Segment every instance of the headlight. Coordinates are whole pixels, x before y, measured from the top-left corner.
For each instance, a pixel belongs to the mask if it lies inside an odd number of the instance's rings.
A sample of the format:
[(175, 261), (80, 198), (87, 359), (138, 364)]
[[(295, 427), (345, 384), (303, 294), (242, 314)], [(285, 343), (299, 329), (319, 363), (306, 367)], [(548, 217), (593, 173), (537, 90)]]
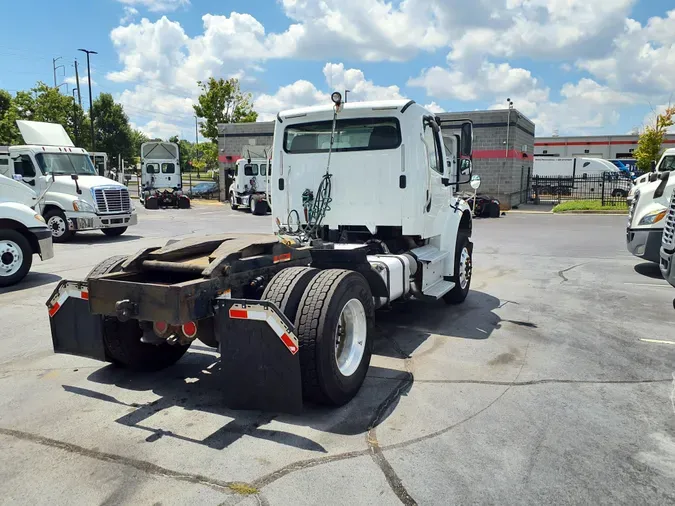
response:
[(39, 214), (35, 214), (34, 217), (36, 220), (41, 221), (41, 222), (46, 224), (46, 221), (43, 216)]
[(95, 213), (96, 211), (94, 207), (92, 205), (85, 201), (81, 200), (75, 200), (72, 204), (74, 211), (79, 212), (86, 212)]
[(639, 223), (639, 226), (646, 225), (651, 225), (656, 223), (662, 220), (666, 216), (667, 210), (657, 211), (650, 213), (642, 218)]

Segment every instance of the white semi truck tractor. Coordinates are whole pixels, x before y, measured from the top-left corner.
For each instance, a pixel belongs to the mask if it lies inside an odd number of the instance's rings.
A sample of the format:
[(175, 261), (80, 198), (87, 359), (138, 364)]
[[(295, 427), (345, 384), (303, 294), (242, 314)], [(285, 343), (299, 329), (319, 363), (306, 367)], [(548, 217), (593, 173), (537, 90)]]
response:
[(120, 236), (131, 226), (136, 225), (138, 219), (127, 188), (121, 184), (98, 174), (87, 151), (74, 145), (63, 127), (57, 124), (27, 121), (16, 122), (27, 145), (9, 147), (8, 152), (0, 155), (0, 173), (10, 178), (21, 175), (21, 181), (42, 197), (42, 213), (51, 229), (54, 242), (67, 242), (77, 231), (100, 230), (108, 236)]
[(239, 159), (235, 165), (233, 182), (230, 188), (229, 200), (232, 209), (249, 209), (253, 215), (265, 215), (270, 209), (268, 183), (271, 177), (271, 165), (270, 160), (263, 158)]
[(669, 171), (655, 173), (653, 178), (639, 185), (634, 193), (629, 210), (627, 232), (627, 247), (632, 254), (647, 261), (659, 263), (661, 259), (660, 253), (664, 236), (664, 229), (667, 222), (666, 218), (670, 205), (672, 192), (675, 187), (675, 175)]
[[(85, 356), (135, 369), (160, 369), (176, 362), (196, 339), (219, 350), (224, 401), (229, 408), (298, 412), (303, 400), (335, 406), (349, 402), (360, 390), (370, 364), (376, 310), (412, 299), (433, 302), (443, 299), (450, 304), (462, 303), (469, 293), (472, 274), (472, 220), (470, 208), (457, 194), (458, 186), (470, 180), (472, 144), (471, 121), (445, 122), (413, 101), (382, 101), (344, 104), (339, 93), (332, 94), (332, 104), (280, 112), (276, 117), (272, 161), (272, 228), (269, 235), (228, 235), (186, 239), (101, 262), (84, 281), (62, 281), (47, 302), (55, 352)], [(457, 168), (467, 166), (466, 177)]]
[(44, 219), (40, 213), (39, 196), (25, 185), (16, 180), (0, 175), (0, 287), (6, 287), (18, 283), (27, 275), (31, 268), (34, 255), (39, 255), (43, 261), (53, 257), (52, 234)]

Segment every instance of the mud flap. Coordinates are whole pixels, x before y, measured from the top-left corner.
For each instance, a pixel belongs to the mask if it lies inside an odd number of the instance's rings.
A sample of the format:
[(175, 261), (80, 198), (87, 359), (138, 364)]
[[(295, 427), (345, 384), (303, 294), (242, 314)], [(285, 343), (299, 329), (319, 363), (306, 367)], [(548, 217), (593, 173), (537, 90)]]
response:
[(275, 304), (266, 301), (220, 298), (216, 299), (215, 333), (220, 345), (222, 378), (226, 404), (229, 408), (281, 412), (297, 414), (302, 410), (302, 390), (298, 341), (293, 326)]
[(49, 314), (53, 345), (55, 353), (70, 354), (105, 361), (106, 359), (102, 335), (102, 316), (90, 314), (87, 282), (65, 281), (60, 282), (47, 302)]

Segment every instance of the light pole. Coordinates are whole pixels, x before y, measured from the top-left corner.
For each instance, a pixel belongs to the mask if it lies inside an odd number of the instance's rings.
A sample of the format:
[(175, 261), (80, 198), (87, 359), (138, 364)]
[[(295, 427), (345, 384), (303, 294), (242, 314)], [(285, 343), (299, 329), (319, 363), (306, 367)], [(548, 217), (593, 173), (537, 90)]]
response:
[[(95, 51), (84, 49), (77, 49), (80, 51), (86, 53), (87, 57), (88, 83), (89, 92), (90, 108), (91, 137), (91, 151), (94, 152), (95, 150), (95, 142), (94, 119), (94, 115), (92, 93), (91, 79), (90, 62), (90, 54), (99, 54)], [(104, 176), (102, 173), (99, 175)]]
[(505, 156), (508, 157), (509, 135), (510, 131), (510, 116), (511, 112), (513, 109), (513, 100), (512, 102), (510, 98), (507, 98), (508, 105), (507, 124), (506, 145), (506, 147)]
[(347, 103), (347, 97), (349, 92), (351, 92), (351, 90), (345, 90), (344, 99), (344, 103)]
[(57, 86), (57, 70), (59, 69), (63, 69), (65, 75), (65, 66), (63, 65), (56, 66), (56, 62), (59, 60), (63, 58), (61, 57), (56, 57), (58, 58), (53, 58), (53, 70), (54, 86), (55, 88), (59, 88), (59, 86)]

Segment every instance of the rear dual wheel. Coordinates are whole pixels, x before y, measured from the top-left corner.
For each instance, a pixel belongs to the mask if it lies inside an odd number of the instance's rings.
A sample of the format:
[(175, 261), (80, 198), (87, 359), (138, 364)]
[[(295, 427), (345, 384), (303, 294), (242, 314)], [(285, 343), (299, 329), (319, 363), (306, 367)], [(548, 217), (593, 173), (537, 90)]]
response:
[(335, 269), (321, 271), (306, 267), (296, 267), (283, 270), (274, 277), (267, 286), (262, 299), (274, 302), (290, 321), (294, 323), (300, 347), (299, 355), (301, 368), (303, 395), (306, 399), (315, 403), (340, 406), (348, 402), (358, 393), (365, 378), (371, 358), (371, 344), (369, 337), (374, 317), (374, 306), (369, 285), (362, 275), (351, 271)]

